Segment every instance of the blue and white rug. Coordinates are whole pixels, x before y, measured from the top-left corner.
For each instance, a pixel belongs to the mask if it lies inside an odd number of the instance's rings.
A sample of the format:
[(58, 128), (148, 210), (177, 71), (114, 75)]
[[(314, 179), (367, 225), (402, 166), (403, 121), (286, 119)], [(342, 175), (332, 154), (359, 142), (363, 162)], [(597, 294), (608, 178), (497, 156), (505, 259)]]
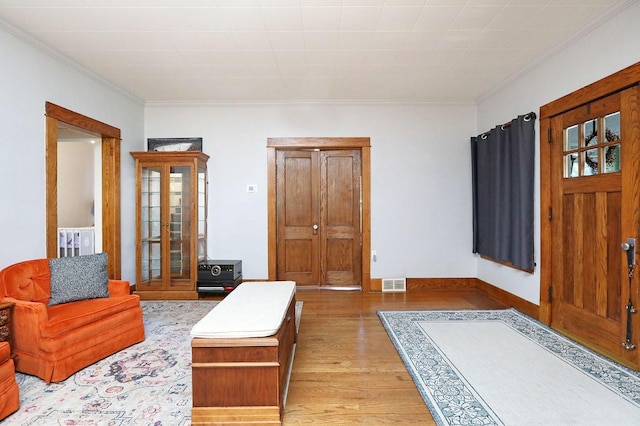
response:
[(640, 374), (616, 363), (570, 340), (542, 324), (512, 309), (505, 310), (419, 311), (379, 311), (378, 315), (438, 425), (623, 425), (640, 424)]

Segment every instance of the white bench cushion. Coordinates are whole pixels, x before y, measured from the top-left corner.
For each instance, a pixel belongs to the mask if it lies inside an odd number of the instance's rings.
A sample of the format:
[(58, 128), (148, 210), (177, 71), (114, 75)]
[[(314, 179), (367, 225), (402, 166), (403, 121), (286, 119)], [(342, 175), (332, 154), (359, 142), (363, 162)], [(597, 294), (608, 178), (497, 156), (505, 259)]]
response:
[(284, 320), (288, 307), (295, 295), (296, 283), (292, 281), (271, 281), (269, 282), (246, 282), (239, 285), (230, 293), (193, 327), (190, 334), (195, 338), (243, 338), (266, 337), (276, 334)]

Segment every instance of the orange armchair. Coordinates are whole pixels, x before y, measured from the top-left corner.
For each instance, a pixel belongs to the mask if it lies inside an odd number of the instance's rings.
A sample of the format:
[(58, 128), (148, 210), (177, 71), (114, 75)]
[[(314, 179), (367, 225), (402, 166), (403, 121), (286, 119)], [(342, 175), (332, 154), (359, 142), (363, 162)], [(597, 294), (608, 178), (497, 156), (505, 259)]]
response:
[(19, 390), (15, 375), (14, 363), (12, 358), (10, 356), (10, 345), (6, 342), (0, 342), (0, 420), (18, 410), (19, 406)]
[(129, 281), (108, 280), (108, 296), (57, 304), (50, 306), (51, 293), (49, 259), (37, 259), (17, 263), (0, 271), (0, 299), (14, 303), (12, 322), (12, 350), (16, 356), (15, 369), (20, 372), (40, 377), (48, 383), (63, 381), (74, 373), (95, 362), (144, 339), (144, 328), (139, 296), (130, 294)]

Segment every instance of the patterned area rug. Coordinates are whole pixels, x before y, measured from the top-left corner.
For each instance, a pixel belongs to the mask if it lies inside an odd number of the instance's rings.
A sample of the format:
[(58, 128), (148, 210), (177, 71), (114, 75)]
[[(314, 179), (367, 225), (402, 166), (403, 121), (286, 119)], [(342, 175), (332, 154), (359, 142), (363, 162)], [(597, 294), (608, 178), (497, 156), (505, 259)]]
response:
[(614, 425), (639, 424), (640, 414), (640, 374), (611, 361), (568, 339), (540, 323), (512, 309), (488, 311), (379, 311), (378, 315), (438, 425)]
[[(17, 373), (21, 405), (19, 411), (7, 418), (3, 424), (50, 426), (55, 425), (107, 425), (111, 426), (128, 425), (178, 426), (190, 424), (191, 412), (191, 339), (189, 333), (194, 324), (215, 306), (216, 301), (142, 301), (146, 340), (127, 348), (80, 371), (62, 382), (48, 385), (39, 378)], [(302, 302), (296, 302), (297, 322), (300, 317)]]

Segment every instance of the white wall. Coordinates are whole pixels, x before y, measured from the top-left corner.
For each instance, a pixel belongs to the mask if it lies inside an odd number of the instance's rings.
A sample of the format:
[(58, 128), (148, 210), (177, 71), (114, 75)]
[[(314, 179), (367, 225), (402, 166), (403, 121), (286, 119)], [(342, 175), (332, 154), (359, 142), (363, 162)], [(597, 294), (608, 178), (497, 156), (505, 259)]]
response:
[[(516, 80), (474, 105), (369, 104), (149, 105), (144, 109), (141, 103), (0, 29), (0, 94), (0, 206), (0, 267), (22, 260), (45, 256), (45, 134), (44, 103), (49, 101), (122, 129), (122, 278), (135, 280), (135, 175), (129, 151), (144, 150), (146, 137), (204, 137), (204, 151), (211, 155), (209, 178), (210, 183), (209, 244), (210, 257), (242, 258), (246, 279), (267, 277), (266, 144), (267, 137), (304, 136), (369, 136), (372, 144), (372, 249), (377, 251), (378, 259), (371, 267), (372, 277), (478, 277), (537, 304), (539, 299), (539, 272), (530, 275), (478, 259), (471, 254), (471, 206), (469, 137), (529, 111), (640, 60), (640, 4), (634, 3), (629, 9)], [(258, 193), (246, 194), (246, 184), (258, 184)], [(536, 230), (539, 237), (540, 209), (536, 207)], [(539, 240), (535, 253), (539, 260)]]
[(0, 72), (0, 268), (16, 262), (45, 256), (45, 101), (51, 102), (121, 129), (123, 154), (121, 183), (122, 187), (122, 277), (133, 281), (135, 277), (135, 265), (133, 261), (135, 254), (135, 175), (132, 163), (125, 159), (128, 151), (143, 148), (144, 109), (141, 102), (81, 72), (76, 68), (48, 54), (46, 50), (27, 43), (4, 31), (0, 22), (0, 56), (2, 63)]
[(58, 147), (58, 227), (86, 227), (94, 225), (93, 205), (94, 201), (94, 181), (95, 169), (94, 164), (95, 150), (100, 148), (100, 144), (92, 144), (88, 142), (59, 142)]
[[(145, 137), (203, 137), (203, 151), (209, 155), (209, 187), (208, 250), (210, 258), (243, 259), (243, 277), (249, 279), (264, 279), (268, 277), (267, 250), (267, 168), (266, 145), (268, 137), (329, 137), (362, 136), (371, 138), (371, 249), (377, 251), (377, 262), (371, 264), (371, 277), (475, 277), (476, 261), (471, 252), (471, 190), (469, 137), (476, 133), (475, 105), (379, 104), (274, 104), (198, 105), (148, 104), (145, 110)], [(245, 191), (248, 184), (257, 184), (258, 192), (251, 195)]]
[[(497, 124), (506, 122), (518, 115), (533, 111), (538, 112), (541, 106), (635, 63), (640, 60), (640, 4), (636, 2), (630, 7), (590, 33), (540, 63), (536, 67), (509, 84), (479, 102), (478, 109), (478, 133), (488, 130)], [(524, 273), (483, 260), (479, 258), (477, 277), (534, 303), (539, 304), (539, 293), (540, 279), (538, 267), (533, 275)], [(540, 259), (539, 151), (536, 151), (536, 208), (535, 213), (536, 259)], [(539, 134), (537, 134), (537, 144), (539, 144)]]

